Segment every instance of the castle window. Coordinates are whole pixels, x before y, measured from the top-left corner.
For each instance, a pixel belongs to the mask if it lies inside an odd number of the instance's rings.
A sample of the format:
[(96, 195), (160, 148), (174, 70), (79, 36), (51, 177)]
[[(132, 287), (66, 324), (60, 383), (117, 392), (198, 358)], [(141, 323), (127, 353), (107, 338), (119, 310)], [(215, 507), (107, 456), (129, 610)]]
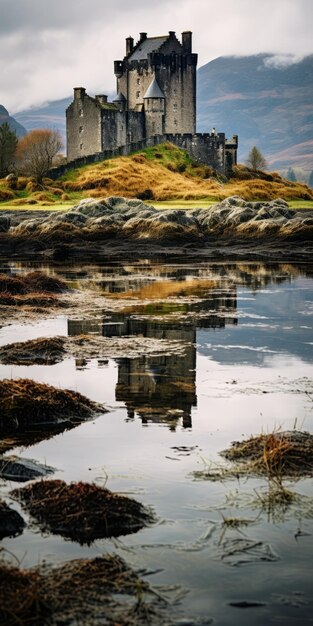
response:
[(83, 147), (83, 143), (80, 144), (80, 148), (82, 151)]
[(79, 116), (82, 117), (83, 115), (83, 111), (81, 108), (79, 111)]
[(137, 85), (140, 85), (140, 78), (137, 78)]
[(80, 134), (83, 130), (83, 126), (80, 126), (79, 128), (79, 132)]
[(176, 112), (177, 110), (177, 105), (175, 102), (173, 105), (173, 111)]
[(136, 98), (139, 98), (140, 96), (140, 91), (137, 91), (136, 94)]
[(178, 123), (176, 117), (174, 120), (174, 124), (176, 127)]
[(175, 97), (177, 94), (177, 92), (175, 88), (173, 90), (173, 96)]

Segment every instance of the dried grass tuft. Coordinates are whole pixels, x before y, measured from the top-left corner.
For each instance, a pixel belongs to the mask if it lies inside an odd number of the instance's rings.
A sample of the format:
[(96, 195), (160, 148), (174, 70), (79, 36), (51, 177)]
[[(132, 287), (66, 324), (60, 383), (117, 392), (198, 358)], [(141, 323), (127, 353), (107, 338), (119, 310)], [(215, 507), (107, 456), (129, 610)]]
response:
[(97, 538), (104, 537), (115, 537), (136, 532), (153, 520), (152, 514), (140, 503), (135, 500), (112, 492), (105, 488), (92, 484), (80, 482), (68, 485), (62, 480), (44, 480), (13, 491), (12, 495), (20, 499), (30, 513), (39, 523), (42, 530), (61, 535), (81, 543), (90, 543)]
[(6, 379), (0, 382), (0, 431), (7, 432), (14, 430), (26, 429), (33, 425), (46, 425), (65, 422), (78, 423), (83, 419), (91, 417), (96, 414), (104, 411), (103, 407), (75, 391), (58, 389), (54, 387), (28, 379), (20, 379), (16, 380)]
[(58, 363), (63, 359), (66, 352), (64, 345), (64, 338), (60, 337), (52, 337), (50, 338), (42, 338), (5, 345), (0, 348), (0, 361), (5, 364), (30, 365), (35, 363), (48, 365)]
[(299, 477), (307, 475), (313, 475), (313, 435), (308, 432), (292, 431), (280, 431), (251, 437), (241, 442), (233, 442), (230, 448), (222, 453), (227, 460), (239, 462), (239, 470), (245, 468), (247, 473), (253, 475), (257, 474), (279, 479), (286, 476), (293, 477)]
[[(107, 555), (93, 559), (76, 559), (56, 568), (46, 566), (23, 570), (3, 562), (0, 566), (0, 623), (9, 626), (52, 626), (70, 624), (106, 624), (110, 626), (145, 625), (157, 622), (149, 620), (149, 612), (155, 616), (155, 612), (151, 602), (145, 603), (145, 596), (149, 594), (149, 586), (136, 575), (118, 555)], [(120, 598), (120, 594), (128, 594), (131, 598), (131, 604)], [(144, 608), (147, 612), (146, 616), (142, 615)]]
[(22, 276), (12, 276), (5, 274), (0, 274), (0, 293), (7, 295), (24, 294), (34, 292), (62, 293), (68, 289), (66, 283), (62, 280), (58, 278), (50, 276), (39, 271), (35, 271)]

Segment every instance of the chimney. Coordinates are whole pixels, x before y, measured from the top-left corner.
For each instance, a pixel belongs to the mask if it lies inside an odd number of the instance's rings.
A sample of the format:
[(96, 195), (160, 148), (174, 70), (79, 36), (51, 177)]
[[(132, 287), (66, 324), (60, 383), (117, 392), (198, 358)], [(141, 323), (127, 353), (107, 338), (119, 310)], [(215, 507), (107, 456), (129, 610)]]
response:
[(106, 104), (108, 100), (108, 96), (107, 95), (99, 94), (101, 95), (97, 95), (96, 94), (95, 99), (101, 103), (99, 104)]
[(186, 53), (192, 53), (192, 32), (190, 31), (184, 31), (182, 34), (182, 41), (183, 51)]
[(134, 40), (130, 35), (127, 39), (126, 37), (126, 56), (128, 56), (133, 51), (134, 45)]
[(77, 87), (79, 88), (74, 88), (74, 99), (77, 100), (81, 100), (84, 98), (86, 91), (86, 89), (82, 87)]
[(174, 38), (175, 36), (175, 31), (169, 31), (169, 36), (170, 38)]
[(146, 38), (147, 40), (147, 33), (143, 32), (141, 32), (140, 35), (140, 40), (141, 42), (145, 40)]

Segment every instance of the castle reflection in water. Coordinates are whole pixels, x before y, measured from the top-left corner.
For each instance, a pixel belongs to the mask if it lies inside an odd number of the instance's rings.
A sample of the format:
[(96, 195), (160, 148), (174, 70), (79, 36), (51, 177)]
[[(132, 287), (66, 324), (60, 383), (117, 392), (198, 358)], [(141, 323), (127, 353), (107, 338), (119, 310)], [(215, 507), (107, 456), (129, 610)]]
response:
[[(197, 330), (205, 328), (224, 328), (226, 324), (236, 324), (237, 296), (236, 287), (232, 286), (228, 289), (222, 289), (216, 284), (206, 290), (205, 298), (202, 287), (201, 299), (191, 298), (191, 302), (179, 305), (179, 298), (175, 303), (157, 302), (145, 305), (141, 303), (125, 308), (124, 312), (113, 313), (104, 311), (102, 324), (97, 326), (91, 321), (68, 321), (68, 334), (72, 336), (95, 331), (108, 338), (135, 336), (184, 342), (186, 348), (184, 356), (176, 354), (164, 354), (157, 356), (142, 356), (135, 358), (118, 358), (118, 380), (116, 386), (116, 399), (125, 403), (129, 420), (139, 417), (144, 425), (153, 422), (167, 424), (173, 431), (180, 422), (186, 429), (192, 426), (191, 409), (197, 405), (196, 386), (196, 352)], [(158, 285), (162, 292), (162, 282)]]

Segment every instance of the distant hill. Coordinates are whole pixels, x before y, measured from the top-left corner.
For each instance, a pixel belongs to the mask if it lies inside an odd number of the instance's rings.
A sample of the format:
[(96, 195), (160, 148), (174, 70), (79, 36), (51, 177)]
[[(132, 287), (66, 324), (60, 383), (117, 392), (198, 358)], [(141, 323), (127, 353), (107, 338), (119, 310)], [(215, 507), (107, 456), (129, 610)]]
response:
[(0, 105), (0, 127), (3, 123), (7, 122), (12, 130), (16, 133), (17, 137), (21, 137), (27, 133), (26, 129), (22, 124), (17, 121), (16, 120), (16, 119), (9, 115), (9, 113), (6, 108), (2, 105)]
[(267, 53), (253, 56), (239, 57), (220, 57), (198, 69), (198, 92), (197, 96), (198, 114), (198, 132), (206, 132), (213, 127), (229, 135), (239, 134), (239, 160), (244, 162), (252, 145), (257, 145), (266, 157), (270, 167), (282, 169), (290, 166), (313, 170), (313, 54), (298, 62), (286, 64), (286, 56), (279, 59)]
[(66, 98), (50, 102), (38, 107), (34, 107), (16, 114), (16, 119), (22, 124), (23, 124), (28, 131), (40, 128), (49, 128), (59, 131), (64, 141), (66, 137), (66, 124), (65, 113), (66, 109), (72, 101), (72, 97)]

